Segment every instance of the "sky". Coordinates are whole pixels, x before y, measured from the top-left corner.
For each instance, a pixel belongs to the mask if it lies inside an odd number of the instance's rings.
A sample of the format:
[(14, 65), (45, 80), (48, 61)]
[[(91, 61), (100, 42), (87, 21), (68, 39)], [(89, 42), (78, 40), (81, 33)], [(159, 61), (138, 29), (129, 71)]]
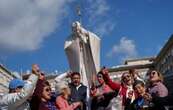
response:
[(76, 7), (80, 6), (82, 17), (81, 16), (82, 26), (88, 30), (98, 35), (101, 39), (101, 66), (110, 67), (123, 64), (126, 59), (149, 57), (156, 56), (168, 39), (173, 33), (173, 13), (172, 0), (11, 0), (0, 0), (0, 62), (12, 71), (25, 72), (26, 70), (30, 70), (32, 64), (35, 63), (39, 64), (42, 70), (48, 73), (56, 71), (62, 72), (69, 70), (68, 61), (64, 51), (64, 42), (71, 33), (71, 23), (80, 19), (76, 14)]

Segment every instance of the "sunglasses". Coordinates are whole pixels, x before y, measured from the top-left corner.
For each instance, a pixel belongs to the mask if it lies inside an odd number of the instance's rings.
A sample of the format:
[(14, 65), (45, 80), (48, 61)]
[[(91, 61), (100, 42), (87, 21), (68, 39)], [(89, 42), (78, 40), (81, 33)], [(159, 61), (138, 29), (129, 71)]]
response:
[(42, 76), (45, 76), (44, 73), (39, 74)]
[(152, 75), (154, 75), (158, 72), (153, 71), (149, 74)]
[(123, 79), (128, 78), (130, 78), (130, 75), (127, 75), (123, 76)]
[(51, 88), (46, 88), (45, 90), (46, 92), (50, 92), (51, 90)]
[(103, 76), (101, 75), (96, 76), (99, 78), (103, 78)]
[(19, 86), (16, 88), (21, 89), (23, 88), (23, 86)]

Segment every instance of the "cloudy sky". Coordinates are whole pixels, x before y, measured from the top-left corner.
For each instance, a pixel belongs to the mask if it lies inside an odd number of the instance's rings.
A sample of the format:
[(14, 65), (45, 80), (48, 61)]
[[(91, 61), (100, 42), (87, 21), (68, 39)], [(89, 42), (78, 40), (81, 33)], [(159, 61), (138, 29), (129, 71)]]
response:
[(97, 34), (101, 39), (101, 65), (103, 66), (111, 67), (119, 64), (123, 64), (124, 59), (156, 56), (169, 37), (173, 34), (173, 13), (172, 15), (173, 6), (172, 8), (173, 0), (11, 0), (0, 0), (0, 62), (13, 71), (25, 71), (30, 69), (32, 63), (38, 63), (44, 71), (51, 72), (56, 70), (61, 71), (69, 70), (68, 62), (64, 50), (64, 42), (71, 32), (71, 23), (78, 19), (75, 12), (77, 6), (81, 6), (82, 19), (82, 23), (85, 28)]

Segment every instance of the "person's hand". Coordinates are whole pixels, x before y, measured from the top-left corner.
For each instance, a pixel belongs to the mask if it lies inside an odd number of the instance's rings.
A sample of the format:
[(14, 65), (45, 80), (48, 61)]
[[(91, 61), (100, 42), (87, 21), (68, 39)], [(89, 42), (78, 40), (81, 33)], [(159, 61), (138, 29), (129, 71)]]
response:
[(78, 106), (82, 107), (82, 105), (83, 105), (81, 101), (77, 101), (79, 102), (74, 102), (72, 103), (74, 110), (76, 107), (80, 107)]
[(39, 76), (40, 81), (41, 80), (45, 80), (45, 76), (43, 72), (41, 72)]
[(90, 92), (91, 96), (95, 96), (97, 92), (97, 89), (95, 88), (91, 88)]
[(133, 91), (129, 91), (128, 94), (128, 99), (132, 99), (133, 95)]
[(36, 75), (40, 76), (40, 70), (38, 65), (37, 64), (33, 64), (32, 67), (32, 73)]
[(101, 71), (103, 75), (107, 75), (109, 72), (107, 68), (103, 67)]
[(81, 110), (83, 109), (83, 104), (80, 100), (80, 106)]
[(148, 93), (145, 93), (143, 96), (143, 98), (147, 101), (151, 101), (152, 100), (152, 96)]
[(68, 72), (66, 78), (71, 78), (72, 72), (70, 72), (72, 71)]
[(102, 101), (100, 100), (104, 100), (104, 95), (99, 95), (97, 98), (97, 100)]

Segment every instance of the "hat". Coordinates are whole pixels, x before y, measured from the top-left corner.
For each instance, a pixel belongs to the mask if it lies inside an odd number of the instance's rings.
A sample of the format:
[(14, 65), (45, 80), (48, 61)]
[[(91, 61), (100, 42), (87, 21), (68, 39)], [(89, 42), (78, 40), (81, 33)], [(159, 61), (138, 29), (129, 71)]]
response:
[(22, 86), (23, 87), (25, 83), (24, 82), (23, 80), (19, 79), (14, 79), (10, 81), (9, 85), (9, 89), (15, 89), (20, 86)]

